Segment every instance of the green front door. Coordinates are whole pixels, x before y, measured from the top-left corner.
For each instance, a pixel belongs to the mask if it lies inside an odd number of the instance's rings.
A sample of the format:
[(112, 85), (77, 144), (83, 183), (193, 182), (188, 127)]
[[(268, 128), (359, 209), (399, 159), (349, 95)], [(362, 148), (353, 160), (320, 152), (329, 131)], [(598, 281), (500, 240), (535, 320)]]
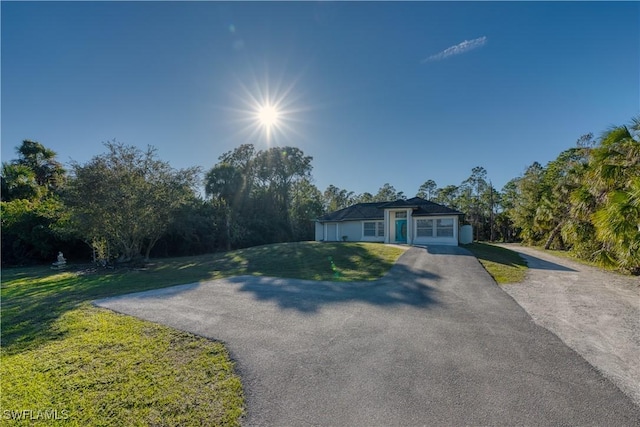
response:
[(394, 234), (396, 234), (395, 238), (396, 242), (406, 243), (407, 239), (407, 220), (405, 219), (400, 219), (395, 221), (396, 228), (395, 226), (396, 233)]

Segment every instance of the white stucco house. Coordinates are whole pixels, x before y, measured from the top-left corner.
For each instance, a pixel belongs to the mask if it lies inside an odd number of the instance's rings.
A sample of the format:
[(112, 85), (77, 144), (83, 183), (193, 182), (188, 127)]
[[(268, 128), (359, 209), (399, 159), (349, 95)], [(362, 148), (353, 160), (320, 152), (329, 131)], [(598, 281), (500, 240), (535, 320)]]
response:
[(325, 215), (317, 219), (315, 225), (315, 241), (357, 241), (395, 243), (400, 243), (413, 245), (430, 244), (458, 245), (463, 213), (418, 197), (405, 200), (398, 200), (390, 202), (359, 203)]

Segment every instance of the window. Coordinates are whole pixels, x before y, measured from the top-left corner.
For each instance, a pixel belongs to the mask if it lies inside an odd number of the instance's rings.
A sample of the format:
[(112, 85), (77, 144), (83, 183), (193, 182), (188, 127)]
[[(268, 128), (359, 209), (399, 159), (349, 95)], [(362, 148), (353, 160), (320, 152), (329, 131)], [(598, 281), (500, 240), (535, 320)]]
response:
[(433, 237), (433, 219), (418, 219), (416, 222), (416, 237)]
[(453, 231), (454, 222), (453, 218), (447, 218), (443, 219), (438, 219), (436, 223), (436, 233), (437, 237), (453, 237), (454, 233)]
[(363, 223), (363, 237), (384, 237), (384, 221), (369, 221)]
[(405, 211), (401, 211), (403, 212), (395, 212), (395, 218), (398, 219), (403, 219), (407, 218), (407, 212)]
[(376, 229), (376, 223), (374, 222), (365, 222), (364, 225), (364, 230), (363, 235), (366, 237), (375, 237)]

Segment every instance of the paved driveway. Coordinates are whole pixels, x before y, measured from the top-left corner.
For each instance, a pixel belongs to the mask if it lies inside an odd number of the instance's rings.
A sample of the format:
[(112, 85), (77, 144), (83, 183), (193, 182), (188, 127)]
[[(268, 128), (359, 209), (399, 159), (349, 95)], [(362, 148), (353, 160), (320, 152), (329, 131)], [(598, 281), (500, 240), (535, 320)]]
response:
[(526, 278), (522, 283), (502, 286), (502, 289), (508, 293), (531, 315), (535, 322), (553, 332), (629, 395), (640, 406), (640, 277), (625, 276), (588, 266), (535, 249), (514, 244), (507, 244), (503, 246), (518, 252), (526, 259), (529, 267)]
[(499, 289), (473, 256), (463, 249), (451, 247), (410, 248), (383, 280), (367, 283), (334, 283), (244, 276), (139, 293), (98, 301), (98, 305), (225, 342), (236, 361), (245, 387), (248, 409), (245, 425), (294, 426), (317, 425), (355, 426), (480, 425), (640, 425), (640, 410), (631, 400), (556, 336), (536, 324), (514, 300)]

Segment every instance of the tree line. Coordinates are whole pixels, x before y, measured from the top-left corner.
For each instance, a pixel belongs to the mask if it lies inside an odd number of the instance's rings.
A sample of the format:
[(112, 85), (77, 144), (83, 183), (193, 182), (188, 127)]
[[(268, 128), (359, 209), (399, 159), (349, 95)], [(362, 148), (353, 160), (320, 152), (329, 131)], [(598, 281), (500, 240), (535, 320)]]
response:
[[(296, 147), (273, 147), (259, 151), (253, 144), (244, 144), (221, 155), (209, 170), (203, 171), (199, 168), (175, 169), (160, 159), (155, 148), (141, 149), (114, 141), (105, 143), (106, 151), (83, 164), (72, 162), (68, 171), (56, 159), (56, 153), (37, 142), (26, 140), (17, 148), (17, 159), (2, 164), (2, 263), (6, 265), (51, 260), (60, 249), (72, 258), (93, 258), (99, 262), (134, 261), (151, 257), (193, 255), (271, 243), (314, 239), (313, 220), (325, 213), (359, 203), (406, 199), (407, 195), (386, 182), (375, 194), (367, 192), (360, 194), (331, 185), (321, 192), (312, 182), (312, 158)], [(626, 271), (640, 272), (640, 121), (634, 118), (630, 124), (609, 129), (598, 138), (589, 133), (545, 166), (535, 162), (520, 176), (511, 180), (500, 190), (494, 188), (486, 170), (478, 165), (461, 184), (439, 187), (435, 181), (427, 178), (414, 195), (464, 212), (466, 221), (473, 226), (475, 239), (481, 241), (515, 241), (572, 251), (582, 258), (614, 265)], [(204, 198), (199, 191), (204, 186)]]
[(565, 150), (545, 166), (535, 162), (527, 168), (523, 175), (510, 181), (503, 190), (503, 207), (512, 228), (518, 237), (526, 244), (543, 245), (547, 249), (570, 250), (581, 258), (621, 269), (640, 275), (640, 117), (636, 117), (629, 124), (610, 128), (597, 139), (591, 133), (579, 138), (575, 147)]

